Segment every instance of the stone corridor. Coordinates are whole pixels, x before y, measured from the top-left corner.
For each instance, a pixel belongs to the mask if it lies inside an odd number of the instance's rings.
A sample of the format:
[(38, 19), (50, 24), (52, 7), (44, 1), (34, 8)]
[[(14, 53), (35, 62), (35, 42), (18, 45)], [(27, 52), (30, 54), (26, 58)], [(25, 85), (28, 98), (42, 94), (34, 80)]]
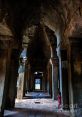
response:
[[(82, 117), (82, 0), (0, 0), (0, 117), (3, 117), (3, 114), (6, 117), (62, 117), (66, 116), (75, 117)], [(59, 104), (60, 109), (57, 108)]]

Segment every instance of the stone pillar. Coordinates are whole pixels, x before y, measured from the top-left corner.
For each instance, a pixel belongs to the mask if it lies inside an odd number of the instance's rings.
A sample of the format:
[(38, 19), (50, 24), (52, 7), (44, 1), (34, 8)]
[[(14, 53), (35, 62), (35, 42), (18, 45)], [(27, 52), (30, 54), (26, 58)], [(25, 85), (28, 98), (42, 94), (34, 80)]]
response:
[(45, 71), (43, 74), (42, 85), (42, 90), (45, 91)]
[[(0, 89), (4, 91), (3, 92), (1, 91), (0, 90), (0, 94), (4, 96), (2, 97), (0, 97), (1, 101), (0, 108), (1, 112), (4, 113), (4, 109), (7, 107), (8, 108), (12, 107), (10, 106), (13, 105), (11, 93), (10, 94), (10, 90), (12, 90), (11, 92), (13, 92), (14, 94), (14, 92), (11, 87), (9, 86), (12, 86), (15, 91), (17, 89), (15, 88), (11, 85), (11, 84), (11, 80), (12, 82), (14, 82), (12, 84), (14, 84), (15, 78), (14, 76), (14, 80), (13, 81), (12, 81), (12, 80), (11, 77), (11, 68), (13, 65), (11, 63), (11, 58), (14, 59), (15, 57), (14, 58), (10, 57), (12, 56), (12, 48), (11, 43), (12, 45), (12, 40), (3, 40), (2, 43), (2, 47), (0, 49), (1, 54), (0, 55), (1, 64), (0, 67), (2, 66), (1, 70), (2, 68), (2, 73), (0, 72), (2, 74), (0, 78), (2, 83), (0, 86), (2, 87)], [(14, 103), (15, 101), (15, 96), (14, 98)], [(18, 57), (18, 52), (17, 55)], [(12, 69), (15, 70), (17, 69)], [(3, 75), (3, 80), (2, 78)], [(16, 56), (16, 53), (15, 54)], [(16, 64), (16, 61), (15, 62)], [(15, 86), (16, 88), (16, 85)]]
[(27, 72), (28, 76), (27, 74), (28, 79), (27, 81), (27, 85), (28, 89), (27, 87), (28, 91), (30, 91), (30, 76), (31, 68), (29, 63), (28, 65), (28, 74)]
[(11, 57), (11, 53), (12, 49), (9, 47), (7, 50), (7, 57), (6, 70), (6, 77), (5, 81), (4, 94), (4, 108), (6, 109), (10, 108), (11, 102), (10, 101), (9, 90), (10, 86), (9, 88), (10, 84), (10, 72), (11, 74), (10, 69)]
[(19, 73), (17, 81), (17, 99), (22, 99), (23, 97), (24, 84), (24, 76), (25, 70), (24, 71), (25, 67), (25, 66), (22, 62), (19, 67), (18, 73), (19, 71)]
[(17, 73), (18, 69), (18, 66), (17, 68), (18, 64), (18, 58), (17, 60), (18, 56), (17, 50), (15, 50), (12, 52), (10, 47), (7, 51), (7, 56), (6, 54), (7, 59), (6, 62), (7, 60), (6, 65), (6, 72), (5, 77), (6, 75), (5, 79), (4, 92), (3, 98), (4, 96), (3, 101), (3, 111), (5, 109), (9, 109), (14, 108), (16, 93), (16, 87), (17, 75), (18, 71)]
[(68, 52), (67, 50), (68, 54), (68, 79), (69, 93), (69, 105), (71, 113), (71, 117), (75, 117), (74, 112), (74, 108), (73, 95), (73, 91), (72, 78), (72, 73), (71, 68), (72, 70), (71, 65), (71, 57), (72, 59), (71, 53), (72, 49), (71, 51), (71, 46), (69, 42), (68, 48)]
[(48, 67), (48, 91), (52, 98), (52, 69), (50, 61), (49, 60)]
[(45, 90), (47, 93), (47, 86), (48, 82), (47, 75), (47, 71), (46, 69), (45, 81)]
[(49, 81), (49, 64), (48, 62), (47, 69), (47, 90), (49, 94), (49, 86), (50, 88)]
[(68, 86), (68, 68), (67, 64), (68, 66), (67, 57), (67, 50), (66, 49), (62, 49), (61, 51), (62, 65), (62, 82), (63, 88), (62, 86), (63, 90), (63, 93), (62, 91), (63, 95), (63, 109), (67, 109), (65, 110), (69, 109), (69, 93), (68, 89), (69, 91)]
[[(18, 49), (13, 49), (11, 54), (11, 63), (10, 63), (10, 69), (9, 69), (9, 72), (10, 74), (9, 74), (10, 80), (9, 80), (10, 84), (9, 84), (9, 91), (8, 90), (9, 98), (10, 98), (10, 103), (12, 103), (10, 104), (11, 107), (10, 108), (14, 108), (14, 105), (15, 105), (16, 92), (17, 93), (17, 77), (18, 77), (18, 65), (19, 65), (19, 50)], [(6, 100), (8, 100), (6, 99)], [(7, 102), (7, 101), (6, 102)]]
[(49, 64), (49, 93), (51, 96), (52, 98), (52, 67), (50, 62)]
[(54, 58), (53, 62), (54, 68), (54, 72), (53, 70), (54, 74), (54, 99), (57, 100), (58, 90), (58, 58)]
[(19, 86), (17, 88), (17, 99), (22, 99), (23, 97), (23, 92), (24, 80), (24, 73), (19, 73), (18, 80), (17, 82), (19, 82)]
[(46, 69), (44, 72), (43, 83), (44, 91), (47, 91), (47, 78)]
[(26, 61), (25, 65), (25, 69), (24, 82), (24, 87), (23, 94), (25, 97), (25, 93), (27, 93), (28, 89), (28, 68), (27, 61)]
[(7, 58), (7, 54), (6, 50), (4, 50), (0, 49), (0, 116), (2, 117), (4, 110), (4, 96), (3, 98), (4, 94), (4, 88), (5, 84), (6, 72), (6, 66)]
[(56, 58), (52, 58), (52, 96), (53, 100), (57, 100), (58, 90), (58, 59)]
[(61, 94), (61, 99), (63, 105), (63, 95), (62, 90), (63, 92), (62, 87), (62, 67), (61, 54), (61, 44), (62, 36), (60, 31), (58, 31), (56, 32), (57, 42), (57, 46), (56, 51), (57, 49), (57, 54), (59, 61), (59, 86)]
[(4, 112), (4, 109), (8, 107), (11, 107), (12, 102), (11, 102), (10, 98), (11, 98), (9, 94), (10, 82), (10, 72), (11, 74), (10, 70), (11, 56), (11, 49), (12, 51), (11, 45), (11, 41), (7, 41), (9, 40), (5, 41), (6, 42), (5, 46), (6, 56), (6, 68), (5, 77), (4, 88), (3, 97), (2, 108), (2, 112)]
[(30, 64), (26, 62), (25, 69), (25, 74), (24, 78), (25, 76), (24, 80), (25, 78), (24, 83), (24, 90), (26, 93), (30, 91)]
[(52, 98), (54, 101), (54, 67), (53, 62), (53, 58), (51, 58), (52, 64)]

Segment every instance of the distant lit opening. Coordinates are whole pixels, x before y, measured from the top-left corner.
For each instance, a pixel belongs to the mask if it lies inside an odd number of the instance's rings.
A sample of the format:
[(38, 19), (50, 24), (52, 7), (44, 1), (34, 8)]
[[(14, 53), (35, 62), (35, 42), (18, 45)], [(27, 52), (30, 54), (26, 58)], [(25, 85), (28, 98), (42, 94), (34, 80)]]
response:
[(40, 90), (41, 84), (41, 80), (39, 79), (35, 79), (35, 88), (36, 90)]

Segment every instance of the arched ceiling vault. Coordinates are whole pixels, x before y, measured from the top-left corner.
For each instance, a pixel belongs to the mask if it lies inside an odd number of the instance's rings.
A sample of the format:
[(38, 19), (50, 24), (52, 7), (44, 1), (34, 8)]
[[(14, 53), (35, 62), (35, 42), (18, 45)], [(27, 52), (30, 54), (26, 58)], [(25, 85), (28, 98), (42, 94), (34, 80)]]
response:
[(1, 22), (4, 17), (6, 13), (7, 14), (5, 19), (7, 23), (8, 27), (9, 27), (13, 34), (16, 38), (17, 39), (22, 39), (24, 32), (29, 27), (34, 26), (32, 25), (37, 25), (41, 22), (43, 22), (46, 27), (47, 25), (47, 27), (55, 32), (59, 30), (62, 34), (63, 35), (63, 39), (66, 41), (67, 38), (76, 34), (77, 36), (81, 35), (82, 29), (82, 1), (80, 0), (44, 0), (34, 0), (36, 1), (30, 0), (13, 0), (15, 1), (7, 0), (0, 0), (0, 20)]
[[(9, 29), (8, 33), (10, 36), (9, 31), (12, 33), (12, 36), (16, 42), (17, 41), (22, 47), (22, 43), (28, 45), (29, 55), (30, 63), (33, 64), (30, 66), (36, 66), (36, 68), (32, 67), (32, 70), (41, 69), (45, 69), (47, 63), (49, 58), (50, 58), (50, 50), (48, 41), (49, 41), (54, 51), (57, 43), (57, 40), (55, 36), (59, 30), (60, 34), (61, 32), (62, 38), (61, 40), (65, 45), (67, 41), (68, 43), (68, 38), (71, 37), (81, 37), (82, 39), (82, 1), (80, 0), (13, 0), (15, 1), (7, 0), (0, 0), (0, 23), (2, 27), (3, 25), (2, 23), (5, 18), (6, 28), (1, 28), (4, 29)], [(38, 58), (33, 62), (31, 62), (32, 60), (32, 58)], [(43, 24), (45, 28), (45, 31), (44, 28), (39, 24)], [(37, 68), (37, 66), (40, 66), (40, 68)], [(2, 34), (5, 35), (5, 33)], [(35, 62), (38, 61), (37, 63)], [(2, 33), (1, 31), (0, 33)], [(38, 52), (38, 56), (37, 54)], [(42, 60), (43, 58), (43, 62)], [(40, 58), (42, 59), (39, 59)], [(42, 68), (41, 67), (42, 65)]]
[[(28, 61), (31, 65), (31, 67), (32, 71), (36, 71), (41, 70), (42, 71), (43, 69), (43, 72), (46, 68), (48, 62), (50, 58), (51, 54), (50, 48), (50, 44), (47, 39), (46, 36), (43, 26), (40, 24), (38, 24), (34, 29), (33, 33), (29, 34), (30, 42), (29, 40), (27, 51), (28, 49)], [(33, 28), (32, 26), (31, 29)]]

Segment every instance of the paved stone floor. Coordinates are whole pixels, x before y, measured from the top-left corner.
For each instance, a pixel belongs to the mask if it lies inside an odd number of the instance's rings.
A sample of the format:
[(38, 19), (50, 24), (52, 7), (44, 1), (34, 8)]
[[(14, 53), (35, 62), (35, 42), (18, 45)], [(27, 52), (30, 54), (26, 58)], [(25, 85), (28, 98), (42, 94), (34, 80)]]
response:
[(16, 99), (15, 107), (18, 108), (30, 109), (34, 109), (37, 110), (35, 109), (40, 110), (45, 110), (54, 111), (58, 110), (58, 102), (56, 101), (51, 100), (53, 99), (47, 99), (43, 98), (41, 99), (24, 99), (20, 100)]
[(70, 117), (67, 115), (62, 113), (62, 112), (60, 113), (58, 112), (59, 113), (55, 112), (55, 113), (44, 111), (39, 111), (35, 110), (37, 111), (31, 110), (20, 110), (8, 111), (6, 110), (4, 114), (4, 117)]
[(24, 99), (20, 100), (16, 99), (15, 108), (15, 109), (10, 111), (6, 110), (5, 109), (4, 117), (69, 117), (69, 113), (70, 114), (68, 111), (64, 111), (61, 109), (56, 108), (58, 107), (58, 102), (56, 101), (52, 101), (54, 100), (47, 98), (49, 99), (42, 98), (40, 99)]
[[(15, 104), (15, 109), (13, 110), (5, 110), (4, 115), (4, 117), (70, 117), (70, 113), (71, 112), (67, 111), (60, 109), (62, 108), (58, 109), (58, 104), (57, 100), (53, 101), (54, 100), (50, 99), (48, 94), (47, 93), (39, 92), (40, 93), (35, 92), (32, 92), (28, 93), (24, 99), (20, 100), (16, 99)], [(76, 110), (75, 113), (76, 113), (76, 117), (82, 117), (82, 110)], [(31, 99), (26, 99), (29, 98)]]
[(47, 92), (28, 92), (24, 95), (28, 98), (50, 98), (50, 94)]

